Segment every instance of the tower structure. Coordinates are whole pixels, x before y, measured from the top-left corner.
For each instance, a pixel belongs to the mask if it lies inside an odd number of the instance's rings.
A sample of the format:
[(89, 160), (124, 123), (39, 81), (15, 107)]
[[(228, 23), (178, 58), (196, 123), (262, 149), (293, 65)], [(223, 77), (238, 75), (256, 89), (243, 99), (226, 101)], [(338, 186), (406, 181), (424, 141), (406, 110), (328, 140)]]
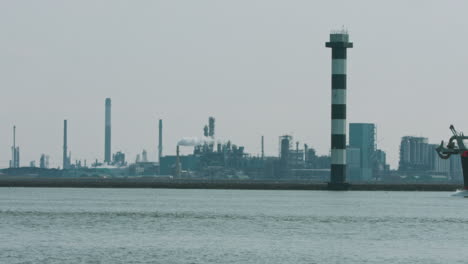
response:
[(179, 145), (177, 145), (176, 152), (176, 156), (175, 173), (175, 177), (178, 178), (181, 176), (181, 169), (180, 156)]
[(161, 161), (163, 148), (162, 137), (163, 126), (162, 119), (159, 119), (159, 132), (158, 151), (158, 162), (160, 163)]
[(333, 31), (330, 35), (330, 41), (326, 43), (326, 47), (332, 49), (332, 70), (331, 83), (332, 89), (331, 112), (331, 175), (329, 185), (329, 189), (338, 190), (346, 190), (349, 185), (346, 181), (346, 96), (347, 88), (346, 90), (347, 49), (353, 47), (353, 43), (349, 42), (349, 36), (346, 30), (341, 30), (339, 31)]
[(261, 156), (262, 160), (263, 160), (265, 156), (264, 155), (264, 137), (262, 134), (261, 139)]
[(215, 132), (215, 118), (213, 117), (209, 117), (209, 122), (208, 126), (209, 130), (209, 137), (214, 138)]
[(111, 163), (111, 100), (110, 98), (106, 98), (105, 103), (105, 144), (104, 159), (104, 163), (108, 163), (107, 164)]
[(290, 173), (290, 160), (291, 148), (292, 136), (288, 135), (284, 135), (279, 138), (280, 144), (280, 157), (279, 164), (280, 168), (279, 169), (280, 173), (279, 177), (284, 178), (288, 178)]
[(68, 169), (69, 163), (69, 159), (67, 155), (68, 150), (67, 149), (67, 120), (64, 120), (63, 145), (63, 161), (62, 168), (64, 169)]
[(12, 158), (10, 161), (10, 168), (19, 168), (19, 148), (20, 147), (16, 146), (16, 126), (13, 126), (13, 146), (11, 147), (12, 153)]
[(10, 161), (10, 168), (15, 168), (16, 164), (16, 126), (13, 126), (13, 144), (11, 148), (12, 153), (12, 157)]

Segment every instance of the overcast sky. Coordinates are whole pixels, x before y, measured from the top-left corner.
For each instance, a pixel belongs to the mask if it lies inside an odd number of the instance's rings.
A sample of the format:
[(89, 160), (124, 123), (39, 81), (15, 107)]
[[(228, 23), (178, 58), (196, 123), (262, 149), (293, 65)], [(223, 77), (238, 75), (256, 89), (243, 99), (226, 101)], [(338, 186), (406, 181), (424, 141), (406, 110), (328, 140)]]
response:
[(72, 159), (104, 159), (104, 99), (112, 97), (113, 130), (112, 151), (123, 150), (131, 161), (143, 148), (148, 150), (150, 159), (156, 160), (157, 118), (164, 119), (164, 154), (174, 154), (177, 141), (183, 136), (202, 136), (202, 129), (211, 114), (217, 119), (217, 137), (231, 140), (253, 154), (260, 153), (260, 137), (265, 134), (266, 154), (278, 155), (278, 136), (289, 132), (302, 143), (307, 143), (321, 154), (328, 154), (330, 146), (330, 98), (331, 50), (324, 47), (330, 30), (346, 27), (355, 46), (348, 53), (348, 122), (373, 122), (378, 126), (378, 147), (386, 151), (393, 169), (397, 166), (400, 137), (407, 135), (427, 136), (433, 144), (451, 136), (448, 128), (451, 123), (468, 133), (468, 81), (468, 21), (466, 17), (468, 1), (375, 1), (313, 1), (241, 0), (97, 1), (12, 1), (2, 0), (0, 6), (0, 166), (7, 167), (12, 139), (11, 128), (16, 123), (18, 144), (21, 148), (21, 164), (26, 165), (32, 160), (38, 160), (41, 153), (50, 154), (52, 166), (61, 165), (63, 119), (69, 119), (69, 148), (72, 152)]

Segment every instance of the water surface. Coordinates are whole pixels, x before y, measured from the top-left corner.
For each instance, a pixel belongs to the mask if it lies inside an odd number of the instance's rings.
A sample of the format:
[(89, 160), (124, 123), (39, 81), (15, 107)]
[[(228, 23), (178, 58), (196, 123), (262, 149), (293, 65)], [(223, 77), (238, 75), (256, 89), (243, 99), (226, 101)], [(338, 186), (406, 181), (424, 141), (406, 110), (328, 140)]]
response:
[(468, 199), (452, 198), (446, 192), (347, 192), (301, 191), (205, 190), (143, 189), (83, 189), (61, 188), (0, 188), (0, 263), (352, 263), (468, 263)]

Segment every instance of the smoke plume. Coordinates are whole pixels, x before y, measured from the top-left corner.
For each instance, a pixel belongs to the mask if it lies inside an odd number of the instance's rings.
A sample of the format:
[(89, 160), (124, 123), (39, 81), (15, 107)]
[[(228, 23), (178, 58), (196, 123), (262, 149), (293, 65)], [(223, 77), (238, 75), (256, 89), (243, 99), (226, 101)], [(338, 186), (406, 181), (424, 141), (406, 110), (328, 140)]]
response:
[(207, 137), (202, 138), (192, 137), (185, 137), (178, 141), (177, 145), (180, 146), (194, 146), (206, 144), (212, 144), (216, 141), (214, 139)]

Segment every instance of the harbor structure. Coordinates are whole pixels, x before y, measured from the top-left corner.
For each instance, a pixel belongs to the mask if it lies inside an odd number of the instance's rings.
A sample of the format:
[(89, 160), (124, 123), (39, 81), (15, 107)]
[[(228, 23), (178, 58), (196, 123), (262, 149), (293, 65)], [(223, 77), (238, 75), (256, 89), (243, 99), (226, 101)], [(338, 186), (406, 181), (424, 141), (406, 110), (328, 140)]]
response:
[(347, 70), (347, 49), (353, 47), (353, 43), (349, 42), (349, 36), (347, 30), (340, 30), (338, 31), (333, 31), (330, 35), (330, 41), (326, 43), (326, 47), (332, 49), (332, 68), (331, 83), (332, 89), (331, 112), (331, 173), (330, 177), (329, 188), (335, 190), (343, 190), (347, 189), (349, 185), (346, 181), (346, 108), (347, 78), (346, 74)]
[(449, 129), (452, 131), (453, 135), (446, 144), (442, 141), (440, 145), (436, 149), (438, 156), (442, 159), (449, 159), (453, 155), (460, 155), (460, 159), (461, 163), (463, 178), (463, 189), (454, 194), (453, 196), (457, 196), (468, 197), (468, 150), (465, 143), (468, 138), (468, 136), (466, 136), (462, 133), (457, 131), (452, 124)]
[(109, 164), (111, 163), (111, 112), (111, 99), (106, 97), (105, 102), (105, 144), (104, 159), (104, 163)]

